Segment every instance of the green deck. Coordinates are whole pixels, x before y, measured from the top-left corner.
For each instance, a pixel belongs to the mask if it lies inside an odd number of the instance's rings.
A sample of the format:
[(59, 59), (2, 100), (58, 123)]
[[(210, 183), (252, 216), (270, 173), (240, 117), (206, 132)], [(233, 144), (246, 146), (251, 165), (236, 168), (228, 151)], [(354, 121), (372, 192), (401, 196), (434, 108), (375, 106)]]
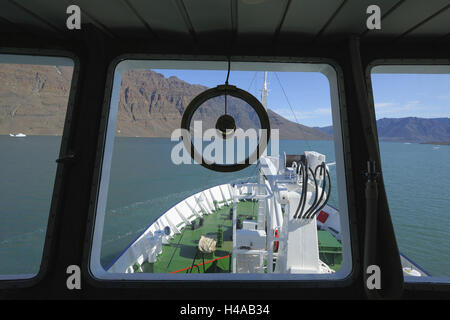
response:
[[(225, 205), (211, 214), (203, 216), (203, 226), (198, 226), (200, 219), (196, 219), (194, 223), (197, 227), (188, 226), (184, 227), (180, 234), (175, 235), (167, 245), (163, 245), (162, 253), (158, 257), (155, 263), (144, 262), (142, 266), (142, 272), (153, 273), (226, 273), (231, 272), (231, 260), (230, 256), (232, 249), (232, 221), (230, 218), (229, 213), (232, 206)], [(326, 244), (322, 246), (324, 252), (320, 255), (335, 263), (329, 266), (335, 270), (340, 266), (340, 261), (336, 254), (340, 255), (340, 244), (326, 231), (319, 231), (319, 244)], [(218, 233), (222, 234), (222, 244), (217, 243), (215, 252), (210, 254), (203, 254), (197, 250), (197, 246), (201, 235), (214, 237), (217, 241)], [(257, 203), (250, 201), (243, 201), (238, 203), (237, 209), (239, 220), (245, 220), (256, 219)], [(139, 272), (139, 266), (135, 265), (135, 271)], [(218, 232), (220, 224), (222, 232)], [(321, 245), (319, 245), (319, 250), (321, 250)], [(335, 241), (331, 241), (330, 237)], [(332, 250), (332, 254), (328, 251)], [(339, 247), (336, 247), (336, 242)]]
[(319, 255), (320, 259), (325, 263), (332, 269), (336, 271), (341, 267), (342, 259), (342, 247), (340, 243), (327, 231), (322, 230), (318, 230), (318, 235)]

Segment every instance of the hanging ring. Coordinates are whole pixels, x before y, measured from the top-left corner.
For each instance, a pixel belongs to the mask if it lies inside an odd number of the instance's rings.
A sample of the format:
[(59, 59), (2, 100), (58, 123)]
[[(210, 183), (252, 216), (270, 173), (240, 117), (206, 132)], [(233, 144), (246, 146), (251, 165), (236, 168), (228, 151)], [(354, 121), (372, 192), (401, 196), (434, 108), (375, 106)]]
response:
[(208, 163), (198, 152), (194, 147), (190, 137), (182, 138), (186, 149), (194, 160), (201, 159), (201, 165), (208, 169), (219, 172), (233, 172), (241, 170), (256, 162), (267, 147), (270, 137), (270, 124), (267, 112), (261, 102), (248, 92), (231, 85), (220, 85), (216, 87), (206, 90), (195, 97), (188, 105), (183, 114), (181, 124), (181, 128), (189, 132), (192, 118), (196, 110), (206, 101), (213, 98), (224, 95), (229, 95), (242, 100), (252, 107), (259, 119), (261, 125), (261, 129), (268, 133), (264, 136), (263, 134), (264, 143), (262, 146), (260, 140), (255, 151), (250, 156), (245, 159), (243, 163), (239, 163), (228, 165), (213, 163)]

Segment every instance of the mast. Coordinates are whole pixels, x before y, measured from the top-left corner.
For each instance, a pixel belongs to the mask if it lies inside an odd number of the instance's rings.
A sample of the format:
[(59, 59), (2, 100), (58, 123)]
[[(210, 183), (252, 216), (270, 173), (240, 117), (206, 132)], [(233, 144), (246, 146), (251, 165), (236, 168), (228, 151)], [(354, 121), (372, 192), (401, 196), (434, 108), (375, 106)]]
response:
[[(257, 229), (260, 230), (264, 230), (265, 224), (265, 216), (267, 208), (267, 206), (266, 199), (259, 199), (258, 202), (258, 215), (257, 219), (258, 223)], [(267, 84), (267, 72), (264, 72), (264, 82), (261, 94), (261, 102), (264, 108), (267, 110), (267, 97), (268, 93)], [(259, 183), (262, 185), (266, 184), (265, 183), (263, 175), (260, 175), (260, 179)], [(262, 190), (258, 190), (259, 193)]]
[(261, 96), (261, 100), (262, 104), (267, 111), (267, 97), (268, 93), (267, 84), (267, 72), (264, 72), (264, 82), (262, 91)]

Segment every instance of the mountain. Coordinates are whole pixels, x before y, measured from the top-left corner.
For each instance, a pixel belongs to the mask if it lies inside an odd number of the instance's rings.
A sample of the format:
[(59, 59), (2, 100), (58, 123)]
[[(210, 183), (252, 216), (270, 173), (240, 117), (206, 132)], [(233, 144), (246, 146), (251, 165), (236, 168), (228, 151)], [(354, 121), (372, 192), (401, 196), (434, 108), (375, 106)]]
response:
[(70, 89), (70, 81), (73, 67), (64, 67), (29, 65), (0, 64), (0, 134), (21, 133), (39, 135), (58, 135), (62, 134), (67, 105), (68, 97)]
[[(450, 143), (450, 118), (428, 118), (406, 117), (404, 118), (384, 118), (377, 120), (377, 127), (379, 139), (385, 141), (407, 142), (424, 143)], [(332, 135), (332, 126), (317, 128), (328, 134)]]
[[(5, 134), (22, 132), (26, 134), (49, 135), (61, 134), (64, 120), (70, 84), (72, 69), (68, 67), (17, 65), (1, 64), (0, 69), (0, 134)], [(128, 71), (123, 75), (116, 127), (116, 135), (121, 136), (158, 137), (170, 137), (173, 130), (179, 127), (182, 115), (191, 100), (197, 95), (208, 88), (204, 86), (188, 83), (173, 76), (168, 78), (158, 73), (148, 69)], [(280, 129), (280, 139), (297, 139), (324, 140), (332, 138), (319, 130), (295, 123), (279, 115), (272, 110), (268, 110), (271, 129)], [(252, 127), (260, 127), (259, 121), (256, 114), (247, 104), (240, 100), (232, 97), (227, 97), (227, 113), (232, 115), (236, 120), (236, 126), (245, 130)], [(194, 115), (193, 120), (203, 120), (203, 130), (214, 127), (217, 119), (224, 111), (224, 97), (219, 97), (210, 100), (198, 109)]]
[[(182, 115), (191, 100), (197, 95), (208, 88), (200, 85), (190, 84), (173, 76), (169, 78), (151, 70), (130, 70), (123, 75), (117, 130), (118, 135), (135, 136), (169, 137), (173, 130), (180, 125)], [(271, 128), (280, 130), (280, 139), (295, 139), (324, 140), (332, 138), (319, 130), (292, 122), (269, 109), (268, 112)], [(237, 126), (245, 130), (252, 127), (260, 128), (259, 121), (256, 114), (251, 107), (239, 99), (227, 97), (227, 113), (235, 118)], [(193, 121), (198, 120), (203, 120), (203, 130), (214, 127), (216, 119), (224, 112), (224, 97), (218, 97), (208, 101), (197, 110), (193, 117)]]
[(389, 141), (420, 142), (423, 143), (435, 141), (438, 142), (450, 142), (450, 118), (433, 118), (429, 119), (423, 118), (410, 117), (406, 118), (400, 118), (396, 119), (390, 118), (384, 118), (377, 121), (378, 133), (381, 139)]
[(323, 132), (331, 136), (333, 136), (333, 126), (327, 126), (325, 127), (314, 127), (314, 128)]
[(271, 128), (279, 130), (280, 138), (282, 140), (331, 140), (332, 136), (317, 129), (305, 126), (289, 120), (281, 116), (268, 108), (268, 112)]

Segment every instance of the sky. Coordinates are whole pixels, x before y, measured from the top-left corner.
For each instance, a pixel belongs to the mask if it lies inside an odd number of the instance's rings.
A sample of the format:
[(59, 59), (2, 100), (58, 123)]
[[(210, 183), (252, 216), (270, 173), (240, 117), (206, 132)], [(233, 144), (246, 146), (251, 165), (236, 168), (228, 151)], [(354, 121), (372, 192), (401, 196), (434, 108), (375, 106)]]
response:
[(428, 118), (450, 117), (450, 74), (372, 74), (372, 83), (376, 115), (377, 119), (386, 118), (415, 117)]
[[(450, 74), (372, 74), (372, 82), (376, 115), (377, 119), (385, 118), (414, 117), (432, 118), (441, 117), (450, 117)], [(329, 81), (325, 76), (317, 72), (268, 72), (268, 108), (288, 119), (312, 127), (320, 127), (332, 125)], [(225, 82), (227, 72), (223, 70), (183, 70), (153, 69), (167, 77), (173, 76), (192, 84), (199, 84), (209, 87), (214, 87)], [(244, 71), (236, 71), (232, 70), (229, 79), (229, 83), (248, 91), (260, 100), (264, 76), (264, 72)]]
[[(268, 72), (268, 108), (276, 112), (289, 120), (309, 126), (326, 126), (331, 125), (331, 111), (330, 92), (328, 79), (320, 73), (316, 72), (272, 72)], [(200, 84), (209, 87), (214, 87), (225, 82), (227, 71), (201, 70), (169, 70), (153, 69), (157, 72), (162, 74), (167, 77), (173, 76), (192, 84)], [(235, 71), (230, 71), (229, 84), (237, 86), (244, 90), (248, 91), (260, 100), (264, 79), (264, 72), (246, 71)]]

